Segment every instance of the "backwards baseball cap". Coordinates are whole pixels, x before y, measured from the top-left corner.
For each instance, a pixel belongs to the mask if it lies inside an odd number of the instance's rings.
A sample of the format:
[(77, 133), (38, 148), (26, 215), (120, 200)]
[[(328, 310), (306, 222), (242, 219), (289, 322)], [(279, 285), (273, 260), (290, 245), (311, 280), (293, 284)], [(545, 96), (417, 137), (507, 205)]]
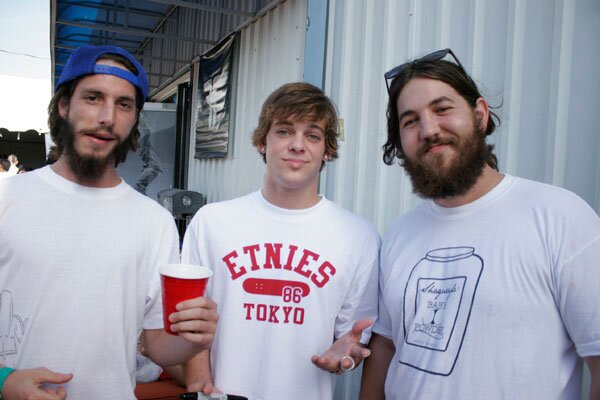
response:
[[(148, 80), (145, 71), (139, 62), (128, 52), (116, 46), (83, 46), (76, 49), (69, 58), (63, 70), (60, 78), (57, 84), (56, 88), (68, 82), (83, 76), (93, 74), (106, 74), (116, 76), (128, 81), (136, 87), (142, 96), (142, 100), (146, 99), (148, 92)], [(97, 64), (98, 59), (102, 56), (107, 54), (114, 54), (121, 55), (134, 65), (137, 70), (137, 75), (127, 70), (113, 66), (101, 64)]]

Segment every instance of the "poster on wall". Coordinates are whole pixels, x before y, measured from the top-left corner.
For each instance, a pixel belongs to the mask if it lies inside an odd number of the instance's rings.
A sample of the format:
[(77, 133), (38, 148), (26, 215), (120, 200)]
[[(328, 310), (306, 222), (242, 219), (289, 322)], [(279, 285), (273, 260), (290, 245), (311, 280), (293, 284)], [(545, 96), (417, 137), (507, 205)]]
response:
[(128, 155), (126, 161), (118, 165), (117, 170), (120, 177), (137, 191), (153, 199), (158, 201), (158, 194), (161, 190), (172, 188), (174, 184), (176, 123), (177, 119), (176, 105), (169, 103), (156, 103), (146, 102), (140, 114), (138, 128), (140, 135), (140, 145), (134, 153)]
[(229, 142), (230, 112), (231, 74), (234, 35), (231, 36), (211, 52), (200, 59), (199, 66), (198, 102), (196, 124), (195, 159), (209, 158), (222, 158), (226, 156)]

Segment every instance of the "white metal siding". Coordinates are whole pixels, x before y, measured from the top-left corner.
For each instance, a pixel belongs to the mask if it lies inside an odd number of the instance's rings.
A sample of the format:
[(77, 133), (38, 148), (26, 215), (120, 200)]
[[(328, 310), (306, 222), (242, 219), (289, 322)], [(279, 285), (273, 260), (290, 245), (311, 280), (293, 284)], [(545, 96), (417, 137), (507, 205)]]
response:
[[(401, 63), (440, 48), (452, 48), (493, 106), (500, 106), (496, 111), (503, 122), (489, 141), (495, 144), (501, 170), (507, 173), (564, 187), (575, 192), (600, 213), (600, 113), (596, 110), (600, 100), (600, 45), (600, 0), (330, 0), (325, 89), (339, 107), (345, 130), (339, 158), (324, 171), (320, 189), (326, 196), (371, 221), (382, 234), (393, 220), (420, 201), (412, 192), (410, 182), (399, 165), (387, 166), (382, 162), (382, 146), (386, 139), (386, 120), (387, 94), (382, 73)], [(335, 400), (358, 399), (359, 373), (344, 375), (343, 385), (338, 388)], [(589, 373), (586, 373), (582, 398), (588, 398)]]
[[(246, 18), (242, 16), (198, 9), (181, 4), (175, 7), (164, 24), (157, 28), (156, 33), (167, 37), (167, 39), (159, 37), (151, 39), (144, 51), (146, 55), (156, 57), (151, 63), (145, 64), (146, 71), (149, 75), (150, 85), (155, 87), (164, 82), (166, 78), (174, 75), (182, 69), (188, 67), (193, 58), (203, 54), (211, 48), (214, 44), (187, 40), (174, 40), (174, 38), (204, 38), (215, 42), (242, 24)], [(226, 6), (230, 9), (252, 13), (257, 11), (266, 4), (265, 0), (228, 0)], [(224, 7), (223, 0), (200, 0), (189, 4), (197, 4), (218, 9)], [(154, 74), (162, 74), (161, 78)]]
[(285, 2), (268, 13), (257, 21), (241, 31), (237, 48), (234, 54), (236, 89), (232, 103), (233, 133), (230, 139), (230, 150), (226, 159), (194, 159), (194, 148), (195, 134), (192, 132), (191, 141), (188, 189), (204, 193), (208, 202), (230, 199), (259, 189), (262, 185), (264, 170), (264, 165), (255, 148), (251, 146), (251, 135), (257, 124), (261, 106), (268, 95), (283, 83), (302, 80), (302, 72), (306, 25), (306, 2), (302, 0), (294, 0)]
[(385, 112), (388, 99), (382, 73), (398, 64), (440, 48), (452, 48), (483, 91), (500, 116), (502, 123), (492, 137), (502, 172), (566, 187), (584, 198), (596, 211), (600, 211), (600, 114), (595, 110), (600, 101), (600, 45), (600, 3), (596, 0), (469, 0), (330, 0), (328, 51), (325, 89), (338, 106), (345, 125), (345, 138), (341, 147), (341, 157), (326, 170), (321, 189), (328, 197), (372, 221), (383, 234), (391, 221), (420, 201), (411, 192), (411, 187), (400, 166), (384, 166), (381, 148), (386, 139)]

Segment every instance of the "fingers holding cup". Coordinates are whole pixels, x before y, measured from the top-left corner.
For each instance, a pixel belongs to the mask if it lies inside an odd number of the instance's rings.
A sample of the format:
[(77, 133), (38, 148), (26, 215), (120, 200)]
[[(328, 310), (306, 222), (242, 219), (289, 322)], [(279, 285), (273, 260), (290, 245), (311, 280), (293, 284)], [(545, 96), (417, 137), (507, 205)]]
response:
[[(182, 302), (192, 299), (198, 302), (211, 301), (207, 299), (195, 299), (204, 295), (209, 277), (212, 276), (212, 271), (206, 267), (188, 264), (167, 264), (159, 269), (161, 277), (164, 328), (166, 332), (173, 335), (179, 334), (171, 329), (172, 321), (170, 319), (171, 314), (177, 311), (177, 305)], [(203, 307), (189, 308), (189, 310), (201, 310)], [(207, 303), (209, 311), (214, 304)], [(180, 308), (186, 308), (184, 303)], [(182, 320), (179, 315), (177, 320)], [(184, 312), (188, 310), (183, 310), (179, 312)], [(201, 319), (203, 315), (199, 315)], [(189, 311), (187, 314), (193, 312)]]

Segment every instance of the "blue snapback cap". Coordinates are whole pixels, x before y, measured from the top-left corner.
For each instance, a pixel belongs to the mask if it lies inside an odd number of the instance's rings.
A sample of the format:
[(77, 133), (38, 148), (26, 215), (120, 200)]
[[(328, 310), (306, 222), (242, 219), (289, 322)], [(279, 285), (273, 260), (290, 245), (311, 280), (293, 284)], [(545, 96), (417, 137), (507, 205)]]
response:
[[(106, 74), (116, 76), (128, 81), (132, 84), (141, 92), (142, 100), (145, 100), (148, 94), (148, 80), (145, 72), (141, 64), (128, 52), (116, 46), (83, 46), (76, 49), (72, 54), (65, 65), (60, 78), (55, 88), (57, 88), (66, 83), (85, 75), (96, 74)], [(138, 72), (137, 75), (127, 70), (113, 66), (101, 64), (96, 64), (99, 58), (106, 54), (117, 54), (124, 57), (135, 66)]]

